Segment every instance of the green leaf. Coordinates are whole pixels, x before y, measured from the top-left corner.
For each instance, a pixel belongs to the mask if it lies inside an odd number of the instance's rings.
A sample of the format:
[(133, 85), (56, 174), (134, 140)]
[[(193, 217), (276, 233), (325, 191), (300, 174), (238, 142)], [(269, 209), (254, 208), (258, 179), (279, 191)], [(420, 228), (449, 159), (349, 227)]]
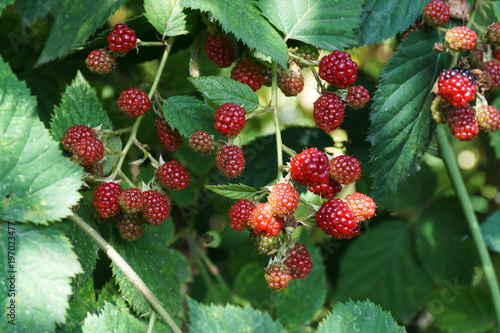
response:
[(15, 0), (0, 0), (0, 14), (1, 14), (4, 8), (8, 5), (15, 2), (13, 1)]
[(180, 252), (176, 250), (172, 249), (168, 249), (168, 255), (176, 273), (177, 273), (177, 280), (181, 283), (187, 283), (192, 282), (191, 269), (190, 264), (187, 258)]
[(106, 154), (106, 159), (102, 162), (103, 166), (103, 175), (109, 175), (112, 171), (114, 167), (117, 163), (120, 157), (119, 153), (122, 151), (122, 141), (120, 137), (116, 136), (112, 136), (107, 139), (106, 144), (106, 148), (112, 150), (113, 152), (107, 155)]
[(203, 76), (201, 77), (192, 77), (188, 78), (202, 95), (212, 101), (219, 106), (225, 103), (235, 103), (244, 107), (247, 112), (253, 111), (259, 107), (259, 101), (258, 97), (248, 85), (231, 79), (220, 76)]
[(46, 63), (66, 55), (73, 49), (82, 44), (100, 27), (104, 24), (111, 15), (122, 5), (127, 1), (125, 0), (87, 0), (75, 2), (71, 0), (63, 0), (55, 16), (54, 23), (47, 41), (43, 50), (35, 66), (39, 66)]
[(426, 300), (431, 287), (430, 282), (414, 256), (410, 231), (404, 223), (391, 221), (379, 221), (380, 225), (362, 233), (349, 247), (340, 262), (340, 275), (338, 285), (338, 301), (344, 301), (349, 299), (358, 300), (363, 300), (367, 298), (378, 304), (383, 308), (392, 311), (393, 316), (399, 321), (407, 321), (415, 312), (419, 310)]
[(350, 0), (342, 1), (320, 0), (305, 1), (297, 0), (293, 1), (281, 0), (259, 0), (258, 5), (262, 11), (264, 16), (276, 27), (285, 34), (286, 39), (293, 39), (302, 41), (330, 51), (335, 49), (350, 48), (358, 44), (357, 37), (353, 29), (358, 27), (361, 22), (360, 18), (362, 13), (363, 0)]
[(107, 332), (113, 332), (134, 333), (135, 331), (132, 327), (129, 319), (122, 313), (118, 307), (107, 302), (106, 301), (103, 311), (99, 315), (89, 314), (85, 320), (82, 330), (84, 333)]
[(187, 297), (190, 322), (188, 326), (190, 332), (208, 333), (219, 332), (286, 332), (279, 322), (275, 322), (268, 314), (255, 310), (248, 306), (243, 308), (233, 306), (228, 304), (226, 306), (206, 305), (199, 303)]
[(405, 30), (413, 24), (422, 14), (424, 5), (430, 0), (403, 1), (393, 0), (367, 0), (364, 6), (363, 14), (361, 18), (362, 23), (358, 32), (358, 36), (360, 45), (370, 45), (387, 39)]
[(82, 323), (89, 313), (93, 313), (97, 312), (97, 308), (96, 295), (94, 289), (94, 283), (93, 278), (89, 278), (76, 294), (72, 296), (69, 303), (69, 308), (66, 322), (62, 327), (61, 325), (61, 330), (65, 332), (81, 332)]
[(21, 23), (25, 26), (30, 26), (36, 23), (37, 20), (45, 18), (48, 15), (54, 12), (58, 8), (61, 1), (57, 0), (18, 0), (15, 2), (15, 6), (22, 14), (22, 18)]
[(360, 333), (401, 333), (406, 332), (405, 328), (398, 325), (389, 312), (382, 310), (380, 307), (369, 300), (355, 302), (349, 299), (345, 304), (341, 303), (336, 304), (333, 309), (324, 320), (320, 323), (318, 333), (325, 333), (331, 332), (344, 333), (357, 332)]
[[(68, 302), (71, 291), (70, 281), (77, 273), (81, 273), (82, 269), (68, 239), (55, 229), (27, 224), (16, 224), (4, 222), (0, 224), (0, 238), (5, 241), (0, 242), (1, 265), (0, 269), (3, 273), (4, 278), (0, 279), (0, 289), (2, 313), (2, 318), (7, 318), (8, 310), (6, 305), (15, 299), (15, 326), (2, 327), (4, 320), (0, 323), (0, 332), (51, 332), (55, 330), (55, 325), (64, 323), (66, 319), (66, 313), (69, 306)], [(8, 297), (8, 290), (15, 293), (14, 297)]]
[(181, 0), (181, 5), (206, 12), (210, 12), (226, 32), (231, 33), (250, 48), (260, 51), (263, 54), (270, 57), (280, 65), (286, 68), (288, 57), (286, 44), (274, 28), (262, 17), (260, 12), (256, 8), (253, 0), (210, 0), (206, 1), (192, 0)]
[(24, 82), (18, 81), (9, 66), (0, 57), (0, 97), (0, 163), (0, 219), (7, 221), (28, 221), (39, 224), (46, 224), (50, 221), (56, 221), (71, 214), (70, 207), (75, 204), (81, 196), (78, 191), (82, 184), (83, 169), (62, 156), (58, 144), (54, 141), (42, 122), (38, 118), (35, 112), (36, 100), (32, 97)]
[(434, 133), (435, 126), (431, 116), (430, 105), (434, 96), (431, 92), (432, 86), (448, 58), (442, 54), (437, 54), (431, 51), (434, 43), (438, 40), (437, 30), (421, 29), (404, 40), (381, 74), (382, 80), (374, 97), (370, 116), (372, 123), (368, 138), (373, 147), (371, 151), (371, 166), (375, 201), (378, 201), (390, 192), (394, 192), (402, 182), (419, 169), (421, 159)]
[[(233, 291), (239, 299), (243, 299), (249, 302), (252, 306), (262, 310), (270, 311), (270, 308), (274, 308), (276, 304), (274, 297), (282, 295), (277, 293), (269, 288), (264, 277), (264, 273), (265, 263), (264, 266), (255, 261), (251, 261), (238, 270), (238, 273), (235, 279)], [(254, 251), (253, 246), (250, 250)]]
[(249, 186), (242, 184), (230, 184), (228, 185), (205, 185), (206, 188), (220, 195), (228, 198), (237, 200), (241, 199), (245, 199), (250, 200), (257, 194), (257, 190)]
[(184, 9), (180, 4), (180, 0), (146, 0), (144, 3), (145, 15), (151, 23), (161, 35), (170, 36), (174, 36), (188, 34), (195, 24), (195, 20), (196, 12), (190, 12), (186, 14)]
[(214, 116), (215, 112), (212, 108), (193, 97), (189, 96), (174, 96), (167, 99), (163, 105), (163, 112), (166, 120), (172, 128), (178, 129), (181, 135), (188, 137), (196, 131), (201, 130), (211, 134), (215, 134), (214, 121)]
[(112, 125), (109, 117), (99, 100), (96, 92), (85, 79), (79, 70), (71, 85), (67, 87), (61, 98), (61, 102), (59, 106), (55, 106), (53, 115), (50, 124), (51, 130), (56, 140), (60, 141), (68, 128), (77, 124), (84, 125), (93, 128), (102, 125), (102, 129), (110, 129)]
[(486, 221), (480, 226), (483, 234), (484, 239), (487, 245), (493, 250), (500, 253), (500, 210), (487, 217)]

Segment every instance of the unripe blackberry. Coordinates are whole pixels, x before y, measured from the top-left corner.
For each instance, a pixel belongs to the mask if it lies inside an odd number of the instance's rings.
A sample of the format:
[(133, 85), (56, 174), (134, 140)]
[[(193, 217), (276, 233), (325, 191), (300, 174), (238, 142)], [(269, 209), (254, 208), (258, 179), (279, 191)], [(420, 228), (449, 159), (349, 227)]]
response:
[(446, 70), (442, 72), (438, 80), (438, 94), (448, 101), (452, 106), (466, 105), (475, 98), (476, 88), (475, 80), (468, 70), (455, 68), (451, 70)]
[(376, 209), (376, 205), (373, 199), (359, 192), (356, 192), (346, 196), (345, 199), (347, 204), (354, 213), (356, 222), (362, 222), (368, 219), (371, 219), (375, 214)]
[(93, 130), (86, 126), (77, 124), (67, 129), (61, 140), (63, 147), (70, 152), (73, 152), (75, 144), (81, 139), (85, 137), (94, 137)]
[(268, 255), (271, 251), (279, 249), (283, 243), (285, 239), (285, 235), (282, 231), (276, 235), (272, 236), (258, 235), (252, 232), (250, 234), (250, 239), (259, 253), (263, 255)]
[(476, 117), (478, 124), (480, 128), (487, 132), (496, 132), (500, 127), (500, 114), (498, 109), (493, 106), (489, 105), (480, 106), (476, 107)]
[(228, 177), (233, 178), (239, 176), (243, 172), (245, 165), (245, 160), (243, 152), (241, 148), (235, 145), (223, 145), (217, 150), (216, 159), (216, 166), (222, 173)]
[(204, 131), (197, 131), (191, 135), (190, 136), (188, 140), (188, 144), (191, 149), (196, 152), (204, 154), (210, 154), (213, 144), (213, 139), (211, 135)]
[(118, 197), (122, 191), (120, 185), (116, 183), (112, 182), (108, 182), (100, 184), (94, 191), (94, 197), (93, 204), (96, 209), (100, 215), (104, 218), (108, 218), (114, 216), (118, 214), (120, 210), (120, 206)]
[(231, 79), (235, 80), (248, 85), (253, 91), (257, 91), (264, 83), (264, 79), (262, 67), (258, 63), (252, 59), (248, 58), (243, 58), (245, 59), (241, 59), (231, 71)]
[(291, 280), (291, 270), (288, 266), (283, 263), (273, 263), (266, 268), (265, 277), (270, 289), (277, 291), (285, 290)]
[(308, 189), (311, 192), (323, 198), (328, 199), (334, 198), (342, 189), (342, 185), (335, 180), (331, 178), (330, 177), (326, 183), (322, 183), (314, 186), (309, 186)]
[(491, 80), (491, 86), (496, 89), (500, 87), (500, 65), (499, 61), (495, 60), (491, 60), (489, 61), (488, 61), (483, 64), (483, 68), (484, 72), (490, 76)]
[(252, 211), (249, 218), (248, 225), (252, 228), (255, 233), (259, 235), (272, 236), (276, 235), (280, 232), (282, 225), (282, 220), (273, 216), (272, 210), (269, 204), (265, 203), (259, 203)]
[(126, 213), (137, 213), (141, 211), (143, 204), (144, 199), (141, 191), (137, 188), (129, 188), (120, 193), (118, 200), (121, 207)]
[(114, 55), (105, 48), (100, 49), (91, 51), (87, 57), (85, 63), (88, 69), (92, 72), (102, 75), (108, 74), (110, 72), (116, 67), (116, 59)]
[(347, 101), (348, 99), (348, 105), (355, 109), (358, 109), (364, 107), (366, 103), (370, 100), (370, 96), (368, 90), (361, 85), (357, 86), (353, 86), (349, 87)]
[(117, 102), (117, 105), (120, 110), (126, 114), (131, 118), (137, 117), (143, 114), (150, 109), (150, 100), (147, 94), (138, 89), (127, 89), (122, 92)]
[(314, 103), (313, 116), (316, 124), (320, 128), (326, 132), (330, 132), (338, 128), (342, 124), (344, 117), (344, 112), (345, 112), (343, 104), (340, 98), (336, 95), (332, 93), (328, 93), (319, 97)]
[(297, 190), (291, 184), (287, 183), (277, 183), (271, 190), (268, 196), (268, 204), (270, 205), (273, 215), (280, 217), (287, 217), (292, 216), (295, 212), (297, 208), (299, 201), (299, 194)]
[(349, 239), (359, 234), (359, 228), (355, 218), (355, 214), (345, 202), (340, 199), (330, 199), (322, 204), (316, 215), (316, 224), (327, 234), (339, 239)]
[(155, 122), (157, 134), (159, 140), (162, 144), (163, 148), (172, 151), (174, 151), (179, 148), (182, 144), (182, 137), (177, 129), (172, 129), (170, 125), (166, 121), (164, 118), (158, 118)]
[(424, 8), (423, 13), (423, 17), (427, 23), (432, 26), (441, 26), (445, 25), (448, 21), (450, 17), (450, 12), (449, 8), (447, 4), (441, 0), (431, 0)]
[(215, 125), (215, 129), (222, 135), (226, 137), (230, 137), (239, 134), (243, 129), (246, 124), (246, 112), (244, 108), (234, 103), (225, 103), (219, 107), (214, 115)]
[(118, 219), (117, 223), (117, 227), (121, 237), (126, 240), (131, 241), (139, 239), (142, 235), (143, 231), (143, 219), (140, 213), (136, 213), (132, 214), (126, 213), (122, 213)]
[(170, 214), (171, 200), (159, 192), (154, 190), (150, 190), (143, 192), (144, 201), (143, 203), (142, 212), (143, 216), (148, 223), (152, 225), (157, 225), (162, 224), (164, 220), (168, 219)]
[(104, 157), (104, 146), (102, 142), (98, 139), (93, 136), (87, 136), (82, 138), (75, 143), (73, 154), (73, 158), (79, 165), (86, 166), (91, 164), (95, 164), (101, 161)]
[(347, 185), (357, 181), (361, 175), (361, 171), (360, 162), (356, 158), (346, 155), (340, 155), (330, 160), (330, 170), (332, 178), (338, 182), (343, 185)]
[(324, 80), (333, 85), (334, 87), (343, 89), (348, 87), (356, 80), (358, 67), (356, 62), (352, 61), (349, 53), (336, 50), (334, 50), (331, 54), (322, 58), (319, 65), (319, 76)]
[(113, 29), (108, 36), (107, 40), (109, 44), (109, 49), (114, 52), (123, 54), (127, 53), (136, 45), (137, 39), (134, 31), (126, 26), (125, 24), (116, 24)]
[(217, 33), (215, 34), (211, 34), (207, 36), (204, 46), (205, 54), (206, 52), (207, 57), (219, 67), (222, 68), (229, 67), (233, 63), (235, 59), (234, 52), (234, 47), (230, 37), (221, 33)]
[[(315, 61), (319, 58), (319, 54), (320, 55), (318, 50), (315, 46), (307, 44), (306, 44), (299, 46), (299, 47), (295, 53), (296, 53), (296, 55), (306, 60), (311, 61)], [(308, 64), (302, 64), (299, 60), (299, 65), (304, 66), (308, 66)]]
[(289, 73), (287, 73), (283, 70), (278, 73), (278, 86), (285, 96), (295, 96), (303, 90), (304, 84), (304, 78), (299, 70), (293, 72), (291, 68)]
[(447, 31), (444, 38), (449, 48), (457, 52), (470, 50), (476, 45), (477, 35), (474, 31), (469, 28), (465, 26), (456, 26)]
[(305, 150), (293, 157), (290, 163), (290, 174), (293, 181), (302, 186), (312, 186), (328, 182), (330, 174), (330, 167), (328, 157), (322, 152), (313, 147)]
[(496, 23), (491, 24), (488, 28), (486, 35), (486, 37), (488, 41), (488, 43), (495, 45), (500, 46), (500, 22), (496, 22)]
[(312, 264), (309, 253), (303, 244), (296, 243), (293, 249), (289, 249), (287, 252), (285, 261), (284, 262), (287, 266), (291, 268), (291, 275), (292, 279), (296, 279), (300, 278), (302, 279), (306, 278), (308, 273), (312, 270)]
[(184, 188), (189, 185), (190, 178), (189, 174), (186, 169), (175, 160), (173, 160), (159, 166), (159, 167), (156, 171), (156, 175), (162, 184), (167, 187), (174, 190), (180, 190)]
[(240, 199), (239, 201), (232, 205), (229, 211), (230, 223), (231, 228), (238, 230), (246, 229), (250, 216), (250, 215), (255, 207), (255, 204), (248, 200), (244, 199)]
[(463, 141), (469, 141), (473, 138), (478, 135), (479, 129), (474, 110), (468, 105), (463, 106), (453, 107), (448, 113), (448, 125), (452, 134), (460, 140)]
[(431, 104), (431, 112), (433, 120), (438, 124), (442, 124), (447, 122), (447, 114), (449, 110), (450, 110), (452, 106), (442, 97), (440, 96), (436, 96), (433, 100)]

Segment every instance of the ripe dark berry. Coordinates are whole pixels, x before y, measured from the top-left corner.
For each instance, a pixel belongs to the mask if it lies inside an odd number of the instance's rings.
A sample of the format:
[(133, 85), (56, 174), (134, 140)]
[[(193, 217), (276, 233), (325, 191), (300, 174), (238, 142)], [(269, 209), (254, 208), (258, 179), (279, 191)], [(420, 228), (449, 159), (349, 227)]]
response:
[(327, 181), (330, 176), (330, 167), (328, 157), (322, 152), (313, 147), (305, 150), (293, 157), (290, 163), (290, 172), (292, 180), (296, 182), (298, 185), (305, 186), (312, 186), (328, 182)]
[(232, 205), (229, 211), (230, 225), (233, 229), (238, 230), (246, 229), (249, 218), (251, 213), (255, 207), (255, 204), (248, 200), (244, 199), (240, 199), (240, 200)]
[(291, 275), (292, 279), (296, 279), (300, 278), (304, 279), (311, 270), (312, 264), (309, 253), (303, 244), (296, 243), (293, 249), (288, 249), (286, 258), (284, 262), (287, 266), (291, 268)]
[(159, 140), (162, 144), (163, 148), (170, 151), (174, 151), (179, 148), (182, 144), (182, 137), (177, 129), (172, 129), (170, 125), (166, 121), (164, 118), (160, 118), (155, 121), (157, 134)]
[(445, 25), (448, 21), (450, 17), (450, 12), (449, 8), (447, 4), (441, 0), (431, 0), (424, 8), (423, 13), (423, 17), (428, 25), (435, 26), (441, 26)]
[[(311, 61), (316, 61), (319, 57), (319, 52), (317, 48), (315, 46), (307, 44), (304, 44), (299, 47), (295, 53), (298, 56), (306, 60)], [(304, 65), (308, 66), (308, 64), (303, 64), (299, 62), (299, 65)]]
[(354, 213), (346, 203), (340, 199), (330, 199), (322, 204), (316, 215), (316, 224), (327, 234), (339, 239), (349, 239), (359, 234), (359, 229), (357, 225)]
[(281, 232), (274, 236), (258, 235), (252, 232), (250, 234), (250, 239), (259, 253), (259, 254), (268, 255), (271, 251), (279, 249), (285, 240), (285, 234)]
[(119, 203), (122, 209), (127, 213), (136, 213), (141, 211), (143, 204), (144, 199), (141, 191), (137, 188), (130, 188), (123, 191), (118, 197)]
[(438, 95), (433, 100), (431, 104), (431, 112), (433, 120), (438, 124), (446, 123), (447, 121), (447, 114), (449, 110), (450, 110), (452, 106), (442, 97)]
[(337, 88), (347, 88), (356, 80), (358, 67), (356, 62), (352, 61), (349, 53), (336, 50), (329, 55), (322, 58), (319, 65), (319, 76), (323, 79)]
[(370, 97), (369, 93), (367, 89), (360, 85), (358, 86), (353, 86), (349, 87), (347, 101), (348, 99), (348, 105), (355, 109), (358, 109), (364, 107), (366, 103), (370, 100)]
[(107, 74), (113, 70), (116, 66), (116, 59), (114, 55), (105, 48), (100, 49), (91, 51), (87, 57), (85, 63), (88, 69), (92, 72), (103, 75)]
[(330, 160), (331, 177), (343, 185), (347, 185), (356, 182), (359, 178), (361, 174), (361, 170), (360, 163), (357, 159), (348, 155), (340, 155)]
[(87, 136), (77, 141), (74, 147), (73, 156), (74, 160), (81, 165), (86, 166), (86, 165), (95, 164), (100, 161), (104, 158), (104, 146), (102, 142), (98, 139), (93, 136)]
[(489, 105), (480, 106), (476, 107), (476, 117), (478, 124), (480, 128), (487, 132), (496, 132), (500, 127), (500, 114), (498, 109), (493, 106)]
[(168, 162), (161, 165), (156, 171), (156, 175), (162, 184), (167, 187), (174, 190), (180, 190), (184, 188), (189, 185), (190, 178), (189, 174), (186, 169), (175, 160), (173, 160)]
[(138, 89), (129, 89), (123, 91), (118, 100), (117, 105), (120, 110), (126, 114), (131, 118), (137, 117), (145, 113), (150, 107), (150, 100), (147, 94)]
[(287, 96), (295, 96), (303, 90), (304, 84), (304, 78), (299, 70), (293, 71), (290, 68), (290, 72), (286, 73), (285, 71), (280, 71), (278, 77), (278, 86), (283, 93)]
[(144, 201), (143, 203), (142, 212), (143, 216), (149, 224), (154, 225), (158, 225), (160, 224), (169, 217), (170, 213), (171, 200), (159, 192), (154, 190), (150, 190), (143, 192)]
[(188, 144), (191, 149), (196, 152), (204, 154), (210, 154), (213, 144), (213, 137), (206, 132), (202, 131), (197, 131), (191, 135), (190, 136), (188, 140)]
[(234, 103), (226, 103), (219, 107), (214, 115), (215, 125), (215, 129), (222, 135), (226, 137), (230, 137), (239, 134), (243, 129), (246, 124), (246, 118), (245, 120), (246, 113), (245, 109), (241, 107)]
[(308, 189), (311, 192), (323, 198), (330, 199), (335, 197), (342, 189), (342, 185), (335, 180), (331, 178), (329, 178), (327, 182), (313, 186), (309, 186)]
[(138, 213), (132, 214), (126, 213), (122, 213), (118, 219), (117, 223), (117, 227), (121, 237), (129, 241), (138, 240), (136, 239), (140, 238), (143, 232), (143, 217)]
[(266, 268), (265, 277), (270, 289), (277, 291), (285, 290), (291, 280), (291, 270), (288, 266), (283, 263), (273, 263)]
[(263, 85), (264, 81), (263, 71), (261, 66), (253, 60), (249, 58), (241, 59), (231, 71), (231, 79), (235, 80), (248, 85), (254, 91), (256, 91)]
[(241, 148), (235, 145), (224, 145), (219, 147), (216, 154), (216, 166), (222, 173), (228, 177), (233, 178), (239, 176), (243, 172), (245, 165), (245, 160), (243, 152)]
[(456, 26), (447, 31), (444, 38), (449, 48), (457, 52), (469, 50), (473, 48), (476, 44), (477, 39), (477, 35), (474, 31), (469, 28), (465, 26)]
[(375, 214), (376, 209), (376, 205), (373, 199), (359, 192), (355, 192), (345, 197), (347, 204), (354, 213), (356, 222), (362, 222), (368, 219), (371, 219)]
[(277, 183), (271, 190), (268, 196), (268, 204), (270, 205), (273, 215), (280, 217), (287, 217), (292, 216), (295, 212), (297, 208), (299, 201), (299, 193), (291, 184), (287, 183)]
[(208, 35), (205, 42), (204, 47), (205, 52), (209, 59), (221, 68), (229, 67), (233, 63), (235, 59), (234, 52), (234, 47), (230, 37), (221, 33), (217, 33)]
[(448, 113), (448, 125), (452, 134), (460, 140), (463, 141), (469, 141), (479, 133), (479, 129), (477, 121), (475, 117), (475, 113), (471, 106), (465, 105), (466, 106), (453, 107)]
[(117, 53), (123, 53), (123, 54), (127, 53), (136, 45), (137, 39), (134, 31), (126, 26), (125, 24), (116, 24), (114, 28), (108, 36), (107, 40), (109, 44), (109, 49)]
[(67, 151), (73, 152), (76, 142), (85, 137), (90, 137), (94, 136), (92, 129), (86, 126), (77, 124), (68, 128), (66, 132), (63, 136), (61, 140), (63, 146)]
[(500, 46), (500, 22), (496, 22), (496, 23), (491, 24), (488, 28), (486, 35), (486, 37), (488, 41), (488, 43), (495, 45)]
[(120, 206), (118, 198), (122, 191), (120, 185), (116, 183), (112, 182), (108, 182), (100, 184), (94, 191), (94, 197), (93, 204), (96, 208), (99, 214), (104, 218), (108, 218), (117, 214), (120, 210)]
[(500, 87), (500, 63), (496, 60), (492, 60), (488, 61), (483, 64), (483, 68), (484, 72), (490, 76), (491, 80), (491, 86), (496, 89)]
[(248, 224), (253, 230), (257, 235), (273, 236), (278, 234), (280, 232), (282, 225), (282, 221), (274, 216), (270, 205), (266, 203), (259, 203), (252, 211), (248, 220)]
[(476, 86), (475, 81), (470, 74), (464, 73), (456, 69), (446, 70), (442, 72), (438, 80), (438, 94), (448, 101), (452, 106), (465, 105), (474, 99), (476, 91)]
[(314, 103), (313, 116), (317, 126), (326, 132), (330, 132), (338, 128), (342, 123), (344, 118), (344, 114), (345, 110), (342, 102), (338, 96), (332, 93), (328, 93), (319, 97)]

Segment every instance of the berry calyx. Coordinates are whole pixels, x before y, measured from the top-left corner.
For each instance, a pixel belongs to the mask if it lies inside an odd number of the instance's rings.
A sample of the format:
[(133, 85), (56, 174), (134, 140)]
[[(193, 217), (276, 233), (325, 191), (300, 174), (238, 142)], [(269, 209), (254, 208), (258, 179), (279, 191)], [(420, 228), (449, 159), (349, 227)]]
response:
[(337, 88), (346, 88), (356, 81), (358, 67), (356, 62), (352, 61), (351, 57), (349, 53), (336, 50), (334, 50), (331, 54), (322, 58), (319, 65), (319, 77)]
[(500, 46), (500, 22), (496, 22), (496, 23), (491, 24), (488, 28), (486, 35), (486, 37), (488, 41), (488, 43), (495, 45)]
[(274, 250), (278, 250), (283, 243), (285, 238), (285, 234), (281, 232), (274, 236), (258, 235), (252, 232), (250, 234), (250, 239), (253, 243), (259, 254), (266, 255), (270, 254)]
[(73, 153), (74, 153), (73, 157), (75, 161), (79, 164), (84, 166), (92, 164), (95, 164), (100, 161), (104, 158), (104, 146), (102, 142), (98, 139), (93, 136), (86, 136), (77, 141), (75, 144)]
[(338, 182), (335, 180), (331, 178), (330, 177), (326, 183), (324, 183), (308, 187), (308, 190), (313, 193), (320, 196), (320, 197), (328, 199), (334, 198), (342, 189), (342, 185)]
[(139, 239), (142, 235), (143, 231), (143, 220), (142, 216), (138, 213), (132, 214), (127, 213), (123, 213), (118, 219), (117, 223), (117, 227), (121, 237), (126, 240), (131, 241)]
[(108, 218), (117, 215), (120, 210), (120, 206), (118, 198), (122, 190), (119, 184), (112, 182), (107, 182), (99, 185), (94, 191), (94, 195), (93, 204), (100, 216), (104, 218)]
[(361, 193), (355, 192), (345, 197), (347, 204), (354, 213), (356, 222), (362, 222), (368, 219), (371, 219), (375, 214), (376, 209), (376, 205), (372, 198)]
[(84, 125), (77, 124), (67, 129), (61, 140), (63, 147), (69, 151), (73, 153), (76, 142), (85, 137), (93, 137), (94, 135), (92, 129)]
[(322, 204), (316, 215), (316, 224), (327, 234), (339, 239), (349, 239), (359, 234), (359, 230), (354, 213), (346, 203), (340, 199), (330, 199)]
[(182, 144), (182, 137), (177, 129), (172, 129), (170, 125), (166, 121), (164, 118), (158, 118), (155, 122), (157, 135), (159, 140), (162, 144), (163, 148), (170, 151), (174, 151), (179, 148)]
[(124, 212), (129, 213), (137, 213), (141, 211), (143, 204), (143, 196), (141, 191), (137, 188), (129, 188), (120, 193), (118, 200), (121, 207)]
[(306, 278), (312, 267), (312, 263), (310, 259), (310, 255), (309, 253), (303, 244), (296, 243), (293, 249), (289, 249), (287, 252), (287, 256), (284, 262), (287, 266), (291, 268), (291, 275), (292, 279), (296, 279), (300, 278), (302, 279)]
[(484, 72), (490, 76), (491, 80), (491, 87), (495, 88), (495, 89), (500, 87), (500, 63), (496, 60), (491, 60), (489, 61), (488, 61), (483, 64), (483, 68)]
[(500, 127), (500, 114), (498, 109), (493, 106), (489, 105), (485, 105), (476, 107), (476, 119), (480, 128), (487, 132), (496, 132)]
[(138, 89), (129, 89), (123, 91), (120, 96), (117, 102), (117, 105), (120, 110), (126, 114), (131, 118), (137, 117), (145, 113), (150, 107), (150, 100), (147, 94)]
[(206, 52), (207, 57), (219, 67), (222, 68), (229, 67), (233, 63), (235, 59), (234, 52), (234, 46), (232, 42), (230, 37), (221, 33), (217, 33), (215, 34), (209, 34), (206, 39), (204, 46), (205, 54)]
[(215, 129), (222, 135), (226, 137), (230, 137), (239, 134), (243, 129), (246, 124), (246, 118), (245, 120), (246, 113), (245, 109), (241, 107), (234, 103), (226, 103), (218, 108), (214, 116), (215, 124)]
[(292, 180), (301, 186), (313, 186), (327, 182), (330, 175), (330, 169), (328, 157), (322, 152), (313, 147), (305, 150), (293, 157), (290, 163), (290, 173)]
[(245, 165), (245, 160), (244, 155), (242, 150), (239, 146), (233, 145), (224, 145), (219, 147), (216, 154), (216, 166), (222, 173), (228, 177), (233, 178), (239, 176), (243, 172)]
[(448, 125), (452, 134), (460, 140), (463, 141), (469, 141), (473, 138), (478, 135), (479, 129), (474, 110), (468, 105), (463, 106), (453, 107), (448, 113)]
[(299, 193), (291, 184), (287, 183), (277, 183), (271, 190), (268, 196), (268, 204), (270, 205), (273, 215), (280, 217), (287, 217), (292, 216), (295, 212), (297, 208), (299, 201)]
[(105, 48), (94, 50), (90, 52), (85, 61), (87, 68), (92, 72), (102, 75), (108, 74), (110, 72), (116, 67), (116, 59), (114, 55)]
[(265, 277), (270, 289), (277, 291), (285, 290), (291, 280), (291, 270), (288, 266), (283, 263), (273, 263), (266, 268)]
[(116, 24), (113, 29), (109, 34), (107, 38), (109, 45), (109, 49), (117, 53), (123, 54), (127, 53), (136, 45), (137, 39), (134, 31), (126, 26), (125, 24)]
[(354, 109), (358, 109), (364, 107), (366, 103), (370, 100), (370, 96), (368, 90), (362, 86), (360, 85), (358, 86), (353, 86), (349, 87), (347, 101), (348, 99), (348, 105)]
[(249, 58), (244, 58), (239, 61), (231, 71), (231, 79), (235, 80), (248, 85), (253, 91), (257, 91), (264, 83), (264, 79), (262, 67), (255, 61)]
[(446, 70), (441, 73), (438, 82), (438, 94), (451, 104), (454, 106), (465, 105), (474, 99), (477, 88), (473, 77), (468, 70), (453, 69), (451, 70)]
[(266, 203), (259, 203), (253, 210), (250, 215), (248, 222), (248, 224), (253, 230), (257, 235), (273, 236), (278, 234), (280, 231), (282, 226), (282, 222), (273, 215), (272, 210), (270, 205)]
[(314, 103), (313, 116), (314, 120), (318, 127), (326, 132), (330, 132), (338, 128), (342, 124), (344, 117), (344, 108), (343, 103), (340, 98), (336, 95), (332, 93), (328, 93), (319, 97)]
[(142, 193), (144, 199), (142, 208), (142, 212), (143, 216), (148, 223), (152, 225), (157, 225), (162, 224), (164, 220), (168, 219), (170, 212), (171, 200), (159, 192), (154, 190), (149, 190)]
[(330, 160), (331, 176), (338, 182), (343, 185), (347, 185), (356, 182), (359, 178), (361, 174), (361, 170), (360, 163), (357, 159), (348, 155), (340, 155)]
[(229, 211), (230, 223), (231, 228), (238, 230), (247, 229), (247, 224), (249, 220), (250, 215), (255, 207), (255, 204), (248, 200), (244, 199), (240, 199), (240, 200), (232, 205)]
[(190, 148), (194, 151), (198, 153), (206, 154), (210, 154), (213, 144), (213, 139), (211, 135), (204, 131), (197, 131), (190, 135), (190, 136), (188, 140), (188, 144)]
[(448, 21), (450, 17), (450, 10), (447, 4), (441, 0), (431, 0), (424, 8), (423, 13), (423, 17), (428, 25), (435, 26), (441, 26), (445, 25)]
[(447, 31), (444, 38), (449, 48), (457, 52), (469, 50), (473, 48), (476, 44), (477, 39), (477, 35), (474, 31), (469, 28), (465, 26), (457, 26), (452, 28)]
[(171, 189), (176, 190), (180, 190), (184, 188), (189, 185), (190, 178), (189, 174), (186, 169), (175, 160), (173, 160), (166, 163), (160, 165), (156, 172), (157, 177), (163, 185)]

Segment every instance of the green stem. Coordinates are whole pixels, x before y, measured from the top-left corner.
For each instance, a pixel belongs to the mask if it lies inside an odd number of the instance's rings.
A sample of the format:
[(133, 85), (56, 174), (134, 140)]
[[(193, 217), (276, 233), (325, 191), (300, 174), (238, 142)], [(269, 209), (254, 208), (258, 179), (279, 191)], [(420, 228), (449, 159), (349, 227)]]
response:
[(119, 172), (120, 177), (124, 180), (125, 180), (125, 182), (133, 188), (136, 187), (135, 185), (127, 176), (121, 169)]
[(157, 312), (153, 311), (152, 312), (149, 323), (147, 333), (153, 333), (154, 331), (154, 326), (156, 319), (156, 313)]
[(453, 152), (443, 126), (438, 126), (437, 131), (437, 138), (440, 146), (441, 154), (456, 192), (461, 204), (467, 220), (481, 260), (485, 278), (490, 290), (496, 313), (497, 323), (500, 323), (500, 289), (497, 280), (496, 274), (476, 216), (468, 193)]
[(217, 268), (209, 258), (198, 245), (197, 247), (198, 253), (200, 257), (205, 264), (208, 268), (209, 270), (216, 279), (220, 285), (227, 289), (228, 287), (227, 283), (225, 281), (219, 273)]
[(152, 42), (142, 41), (137, 43), (137, 46), (165, 46), (165, 42)]
[(146, 158), (150, 160), (152, 163), (159, 164), (159, 163), (151, 154), (139, 141), (135, 140), (134, 143), (134, 145), (140, 149), (144, 154), (145, 158), (144, 157), (144, 161)]
[(120, 255), (100, 234), (77, 215), (73, 214), (69, 218), (85, 232), (92, 240), (96, 242), (99, 246), (117, 266), (118, 266), (131, 282), (139, 291), (154, 310), (162, 317), (173, 332), (180, 333), (182, 332), (169, 314), (163, 307), (157, 298), (132, 268)]
[(283, 162), (283, 158), (282, 141), (280, 128), (278, 115), (277, 104), (277, 64), (273, 60), (272, 67), (272, 83), (271, 90), (272, 88), (271, 102), (271, 106), (273, 113), (276, 135), (277, 159), (277, 164), (278, 172), (277, 179), (280, 179), (282, 176)]

